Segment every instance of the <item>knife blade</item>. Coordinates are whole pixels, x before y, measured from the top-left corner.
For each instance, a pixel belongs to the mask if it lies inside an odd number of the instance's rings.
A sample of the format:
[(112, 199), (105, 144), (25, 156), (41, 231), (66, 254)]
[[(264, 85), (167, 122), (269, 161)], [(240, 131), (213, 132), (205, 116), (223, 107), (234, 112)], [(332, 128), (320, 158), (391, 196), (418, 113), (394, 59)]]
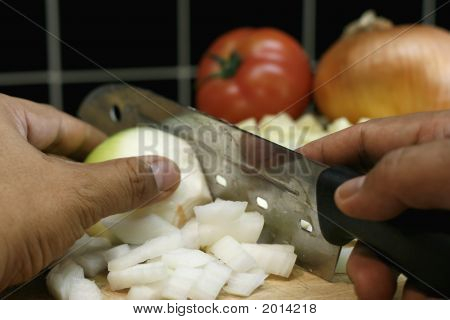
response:
[(109, 134), (131, 127), (142, 125), (155, 127), (181, 137), (191, 145), (202, 167), (213, 197), (237, 201), (247, 201), (250, 210), (256, 210), (265, 216), (265, 226), (259, 242), (270, 243), (288, 243), (293, 245), (298, 256), (298, 264), (307, 270), (327, 280), (333, 278), (341, 246), (356, 238), (363, 242), (422, 288), (436, 295), (448, 297), (450, 293), (450, 213), (436, 210), (420, 211), (411, 209), (390, 221), (376, 222), (353, 219), (341, 213), (335, 205), (333, 196), (336, 189), (343, 182), (359, 174), (348, 168), (330, 167), (307, 159), (300, 154), (242, 130), (222, 120), (209, 116), (190, 107), (181, 106), (174, 102), (150, 91), (126, 85), (106, 85), (94, 90), (83, 102), (79, 110), (79, 117)]

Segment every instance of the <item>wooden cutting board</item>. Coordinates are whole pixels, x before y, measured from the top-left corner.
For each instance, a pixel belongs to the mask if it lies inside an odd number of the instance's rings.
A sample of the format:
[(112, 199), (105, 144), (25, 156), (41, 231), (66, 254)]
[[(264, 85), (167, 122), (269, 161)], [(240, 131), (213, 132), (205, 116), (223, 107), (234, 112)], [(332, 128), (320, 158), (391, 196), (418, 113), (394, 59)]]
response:
[[(337, 275), (334, 282), (328, 282), (310, 273), (305, 271), (296, 265), (289, 279), (285, 279), (280, 277), (271, 276), (267, 278), (263, 286), (256, 290), (251, 297), (245, 298), (230, 295), (223, 292), (223, 290), (218, 299), (253, 299), (268, 300), (272, 299), (281, 300), (306, 299), (355, 299), (356, 297), (351, 284), (346, 275)], [(45, 285), (45, 277), (41, 276), (29, 284), (8, 297), (8, 299), (51, 299)], [(114, 292), (110, 290), (105, 278), (105, 276), (98, 276), (95, 280), (102, 290), (106, 299), (126, 299), (126, 291)]]
[[(333, 282), (326, 281), (308, 272), (297, 266), (296, 265), (289, 279), (272, 276), (268, 277), (263, 285), (254, 292), (250, 297), (246, 298), (239, 297), (227, 294), (223, 290), (217, 299), (228, 299), (232, 300), (237, 299), (264, 300), (304, 300), (309, 299), (313, 300), (336, 299), (356, 299), (352, 285), (347, 276), (343, 274), (336, 276)], [(43, 300), (52, 299), (46, 288), (45, 281), (45, 277), (41, 276), (8, 297), (8, 299), (36, 299)], [(102, 290), (106, 299), (126, 299), (126, 290), (115, 292), (110, 290), (104, 275), (96, 277), (95, 280)], [(397, 299), (400, 295), (401, 289), (404, 283), (404, 278), (399, 280), (399, 288), (396, 294)]]

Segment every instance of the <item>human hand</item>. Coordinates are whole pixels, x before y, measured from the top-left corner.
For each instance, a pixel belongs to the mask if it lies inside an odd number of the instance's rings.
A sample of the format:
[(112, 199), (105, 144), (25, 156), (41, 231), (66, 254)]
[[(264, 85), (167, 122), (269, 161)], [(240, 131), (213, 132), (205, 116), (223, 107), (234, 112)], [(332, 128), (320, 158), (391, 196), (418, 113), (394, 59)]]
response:
[[(450, 169), (450, 111), (414, 114), (406, 116), (372, 120), (352, 127), (311, 143), (298, 150), (307, 157), (331, 165), (344, 165), (356, 167), (368, 173), (346, 182), (336, 190), (335, 201), (340, 210), (352, 217), (371, 220), (385, 220), (395, 217), (407, 208), (430, 209), (450, 209)], [(382, 261), (364, 245), (358, 243), (350, 256), (347, 267), (347, 272), (355, 287), (356, 294), (362, 299), (390, 299), (395, 294), (398, 274)], [(416, 289), (408, 281), (403, 291), (403, 298), (408, 299), (426, 298), (425, 294)]]
[(65, 252), (83, 234), (84, 230), (105, 216), (130, 210), (164, 198), (175, 190), (179, 182), (179, 169), (172, 161), (161, 157), (151, 156), (121, 159), (95, 164), (80, 164), (64, 157), (81, 160), (98, 144), (105, 138), (104, 134), (90, 125), (48, 106), (0, 94), (0, 133), (2, 141), (0, 163), (0, 203), (2, 207), (0, 214), (0, 291), (8, 286), (22, 282), (30, 278)]

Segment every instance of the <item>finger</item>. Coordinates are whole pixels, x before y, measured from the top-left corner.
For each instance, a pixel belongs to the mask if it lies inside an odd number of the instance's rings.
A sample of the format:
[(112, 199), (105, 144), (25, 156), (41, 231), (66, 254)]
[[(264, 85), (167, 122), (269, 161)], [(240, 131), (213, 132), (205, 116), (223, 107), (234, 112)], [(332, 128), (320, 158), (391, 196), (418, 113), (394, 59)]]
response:
[(89, 227), (105, 216), (117, 213), (123, 213), (161, 199), (170, 194), (177, 188), (180, 180), (180, 171), (176, 164), (167, 158), (155, 156), (126, 158), (93, 164), (68, 164), (72, 169), (72, 174), (76, 176), (77, 183), (74, 185), (76, 197), (72, 205), (80, 216), (82, 224), (85, 228)]
[(347, 265), (347, 272), (354, 285), (355, 291), (359, 299), (392, 299), (395, 293), (397, 284), (396, 280), (397, 274), (388, 266), (384, 263), (368, 248), (358, 241), (350, 256)]
[(99, 130), (88, 124), (60, 111), (50, 106), (36, 103), (27, 100), (5, 96), (7, 103), (13, 111), (16, 117), (19, 131), (28, 142), (37, 148), (47, 153), (51, 153), (59, 155), (69, 156), (74, 159), (81, 160), (97, 145), (105, 139), (106, 135)]
[(385, 155), (367, 175), (356, 178), (344, 183), (336, 190), (335, 199), (337, 206), (344, 212), (353, 217), (371, 220), (386, 220), (396, 216), (407, 208), (428, 209), (441, 209), (450, 207), (449, 187), (450, 175), (448, 168), (450, 164), (450, 140), (441, 140), (419, 145), (397, 149)]
[(404, 289), (403, 287), (402, 299), (407, 300), (422, 300), (427, 299), (430, 297), (418, 289), (408, 280), (405, 284)]
[(405, 116), (372, 120), (349, 128), (310, 143), (298, 150), (308, 158), (331, 165), (344, 165), (361, 166), (365, 168), (369, 168), (385, 154), (390, 151), (401, 147), (428, 142), (433, 140), (446, 138), (450, 137), (450, 130), (448, 126), (450, 119), (450, 111), (442, 111), (440, 112), (418, 113)]

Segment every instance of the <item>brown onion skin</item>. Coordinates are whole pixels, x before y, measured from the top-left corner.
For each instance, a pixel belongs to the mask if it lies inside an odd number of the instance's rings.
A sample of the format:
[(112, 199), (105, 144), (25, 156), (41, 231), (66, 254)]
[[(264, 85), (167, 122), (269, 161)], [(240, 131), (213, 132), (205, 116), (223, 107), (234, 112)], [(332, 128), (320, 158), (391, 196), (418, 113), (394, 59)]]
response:
[(324, 54), (317, 67), (314, 86), (315, 90), (314, 99), (321, 112), (331, 120), (343, 116), (354, 122), (362, 117), (377, 118), (417, 112), (444, 109), (450, 108), (450, 33), (443, 29), (425, 25), (417, 25), (412, 27), (408, 25), (394, 27), (390, 29), (358, 33), (339, 40)]

